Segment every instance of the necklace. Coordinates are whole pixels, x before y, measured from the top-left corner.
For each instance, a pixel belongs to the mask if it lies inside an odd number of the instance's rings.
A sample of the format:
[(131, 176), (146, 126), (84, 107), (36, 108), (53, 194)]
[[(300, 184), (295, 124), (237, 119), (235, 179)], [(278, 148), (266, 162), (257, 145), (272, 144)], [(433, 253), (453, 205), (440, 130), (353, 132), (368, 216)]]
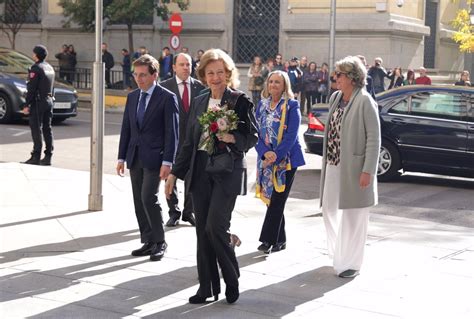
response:
[(275, 102), (271, 101), (270, 106), (270, 108), (272, 111), (275, 110), (279, 102), (280, 101)]

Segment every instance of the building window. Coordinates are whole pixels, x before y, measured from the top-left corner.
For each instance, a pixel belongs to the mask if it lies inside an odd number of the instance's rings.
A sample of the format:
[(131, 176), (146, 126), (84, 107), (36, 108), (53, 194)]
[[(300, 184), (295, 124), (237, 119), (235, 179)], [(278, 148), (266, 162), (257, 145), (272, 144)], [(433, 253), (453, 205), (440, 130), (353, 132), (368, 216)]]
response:
[(35, 24), (41, 22), (41, 1), (31, 0), (28, 8), (25, 12), (20, 4), (19, 6), (19, 2), (24, 2), (26, 1), (14, 0), (5, 0), (5, 23), (16, 23), (19, 21), (24, 21), (24, 23), (30, 23)]
[(253, 57), (257, 55), (261, 56), (264, 60), (270, 57), (274, 57), (278, 53), (279, 41), (280, 9), (280, 1), (276, 0), (234, 0), (234, 7), (233, 42), (233, 57), (236, 62), (240, 62), (249, 63), (253, 61)]

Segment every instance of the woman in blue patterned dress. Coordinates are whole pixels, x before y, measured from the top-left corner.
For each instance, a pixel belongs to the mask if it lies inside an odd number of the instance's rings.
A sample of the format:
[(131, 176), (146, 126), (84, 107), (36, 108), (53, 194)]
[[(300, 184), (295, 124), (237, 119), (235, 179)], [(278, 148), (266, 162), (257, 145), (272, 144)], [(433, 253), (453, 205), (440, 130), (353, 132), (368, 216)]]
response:
[(301, 115), (298, 101), (294, 97), (287, 73), (280, 71), (273, 71), (269, 75), (265, 84), (261, 100), (256, 111), (256, 115), (259, 133), (256, 149), (258, 154), (257, 167), (257, 196), (268, 206), (260, 237), (261, 244), (257, 249), (266, 253), (274, 252), (286, 249), (286, 241), (284, 211), (285, 205), (298, 167), (305, 164), (304, 158), (298, 138), (298, 133), (301, 120)]

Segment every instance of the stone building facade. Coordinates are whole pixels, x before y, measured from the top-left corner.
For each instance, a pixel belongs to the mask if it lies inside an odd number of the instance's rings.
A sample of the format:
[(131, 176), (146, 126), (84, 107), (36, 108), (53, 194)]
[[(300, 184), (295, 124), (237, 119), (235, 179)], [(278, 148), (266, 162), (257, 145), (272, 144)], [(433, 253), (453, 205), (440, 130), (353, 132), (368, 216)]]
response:
[[(184, 28), (180, 35), (182, 45), (188, 47), (193, 55), (199, 49), (214, 47), (226, 49), (240, 63), (249, 63), (252, 56), (258, 54), (266, 57), (279, 52), (286, 58), (305, 55), (311, 60), (321, 63), (329, 60), (329, 38), (330, 0), (191, 0), (190, 9), (182, 14)], [(398, 7), (395, 0), (337, 0), (335, 60), (348, 55), (364, 54), (370, 64), (377, 55), (384, 59), (384, 65), (389, 67), (416, 68), (423, 65), (430, 69), (455, 72), (465, 68), (465, 56), (459, 53), (457, 45), (451, 40), (452, 31), (449, 24), (462, 2), (455, 3), (450, 0), (405, 0), (402, 7)], [(52, 53), (59, 51), (63, 43), (74, 44), (78, 55), (78, 67), (89, 67), (94, 59), (94, 34), (81, 32), (76, 28), (63, 28), (62, 8), (57, 5), (57, 0), (39, 0), (41, 4), (38, 14), (40, 22), (35, 24), (25, 24), (17, 37), (17, 49), (30, 54), (33, 44), (44, 43)], [(134, 48), (145, 45), (153, 55), (158, 56), (163, 46), (169, 46), (170, 33), (167, 22), (155, 17), (152, 24), (134, 26)], [(127, 28), (122, 25), (106, 26), (104, 38), (117, 61), (121, 60), (120, 49), (128, 47)], [(10, 46), (4, 34), (0, 34), (0, 46)]]

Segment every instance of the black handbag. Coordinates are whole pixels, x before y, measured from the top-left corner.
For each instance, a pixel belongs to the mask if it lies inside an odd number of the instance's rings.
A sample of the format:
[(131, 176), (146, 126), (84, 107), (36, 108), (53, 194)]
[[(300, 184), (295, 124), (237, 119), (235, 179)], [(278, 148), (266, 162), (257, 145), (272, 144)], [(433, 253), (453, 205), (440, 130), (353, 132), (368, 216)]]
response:
[(227, 145), (227, 152), (217, 154), (209, 155), (208, 162), (207, 160), (205, 171), (210, 174), (228, 174), (233, 172), (234, 166), (234, 157), (232, 152)]
[(265, 79), (261, 76), (258, 76), (254, 78), (254, 84), (258, 86), (260, 86), (264, 84)]

